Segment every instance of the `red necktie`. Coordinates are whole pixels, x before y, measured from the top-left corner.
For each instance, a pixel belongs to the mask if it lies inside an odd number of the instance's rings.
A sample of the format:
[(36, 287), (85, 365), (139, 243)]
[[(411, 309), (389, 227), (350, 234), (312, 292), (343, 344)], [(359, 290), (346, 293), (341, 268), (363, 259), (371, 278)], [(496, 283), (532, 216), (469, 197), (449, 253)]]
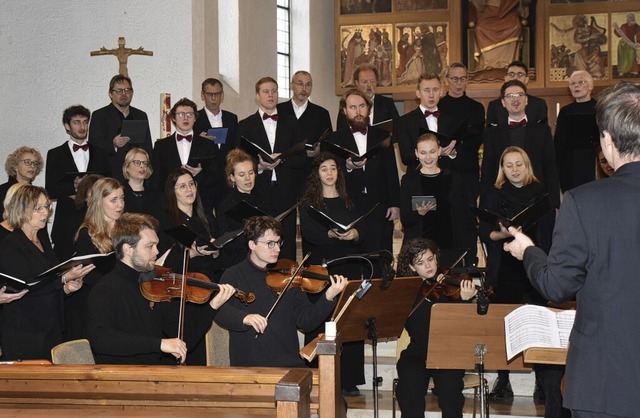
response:
[(425, 118), (432, 115), (436, 118), (439, 118), (440, 114), (440, 111), (438, 110), (433, 111), (425, 110), (424, 114)]
[(525, 127), (527, 126), (527, 121), (526, 119), (522, 119), (522, 120), (518, 122), (514, 122), (514, 121), (509, 122), (509, 126), (510, 128)]
[(352, 128), (351, 129), (352, 134), (359, 133), (363, 135), (365, 135), (367, 134), (367, 130), (365, 129), (360, 130)]
[(192, 140), (192, 135), (190, 134), (185, 136), (183, 135), (177, 134), (177, 140), (180, 141), (184, 139), (185, 140), (188, 142), (191, 142)]
[(81, 145), (73, 144), (73, 151), (75, 152), (79, 150), (88, 151), (89, 147), (89, 145), (87, 144)]
[(275, 121), (279, 120), (278, 119), (278, 114), (274, 114), (270, 115), (265, 113), (263, 113), (263, 120), (271, 119)]

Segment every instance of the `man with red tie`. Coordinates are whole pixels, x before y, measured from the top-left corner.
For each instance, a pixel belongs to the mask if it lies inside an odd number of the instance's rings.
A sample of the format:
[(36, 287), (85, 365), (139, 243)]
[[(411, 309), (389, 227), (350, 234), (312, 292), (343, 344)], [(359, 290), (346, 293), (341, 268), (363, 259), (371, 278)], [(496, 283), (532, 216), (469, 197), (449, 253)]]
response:
[(170, 115), (176, 130), (173, 134), (156, 142), (152, 156), (152, 163), (153, 171), (152, 184), (159, 190), (164, 190), (164, 184), (170, 172), (179, 167), (187, 169), (200, 186), (212, 185), (213, 179), (210, 168), (210, 158), (214, 152), (212, 148), (216, 145), (209, 140), (194, 134), (193, 127), (198, 116), (196, 103), (186, 98), (182, 98), (171, 108)]
[[(275, 159), (282, 153), (304, 139), (297, 129), (297, 122), (294, 116), (278, 112), (278, 84), (272, 77), (263, 77), (255, 84), (256, 98), (258, 105), (258, 111), (239, 122), (237, 144), (255, 158), (258, 169), (254, 193), (265, 196), (272, 215), (274, 216), (286, 210), (296, 203), (295, 176), (307, 165), (306, 153), (304, 149), (299, 152), (282, 159)], [(280, 254), (280, 258), (296, 259), (296, 218), (294, 213), (282, 220), (283, 231), (282, 235), (283, 245)], [(267, 152), (275, 161), (270, 163), (252, 148), (242, 137), (254, 143)]]

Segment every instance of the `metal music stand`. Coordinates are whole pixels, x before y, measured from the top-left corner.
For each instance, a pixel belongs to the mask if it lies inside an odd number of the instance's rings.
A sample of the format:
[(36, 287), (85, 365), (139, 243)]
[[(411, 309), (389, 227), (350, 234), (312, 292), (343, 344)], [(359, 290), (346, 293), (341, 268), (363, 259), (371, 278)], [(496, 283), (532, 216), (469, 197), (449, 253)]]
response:
[[(349, 298), (357, 293), (363, 281), (349, 281), (338, 302), (332, 318), (337, 321), (337, 330), (340, 335), (341, 343), (368, 339), (372, 341), (373, 355), (373, 377), (374, 407), (374, 417), (378, 418), (378, 386), (383, 379), (377, 377), (377, 343), (379, 339), (387, 340), (399, 337), (402, 333), (407, 318), (415, 301), (422, 282), (421, 277), (406, 277), (404, 278), (395, 278), (388, 289), (382, 290), (381, 285), (384, 280), (376, 279), (370, 281), (371, 286), (361, 298), (357, 297)], [(344, 310), (347, 300), (351, 300)]]

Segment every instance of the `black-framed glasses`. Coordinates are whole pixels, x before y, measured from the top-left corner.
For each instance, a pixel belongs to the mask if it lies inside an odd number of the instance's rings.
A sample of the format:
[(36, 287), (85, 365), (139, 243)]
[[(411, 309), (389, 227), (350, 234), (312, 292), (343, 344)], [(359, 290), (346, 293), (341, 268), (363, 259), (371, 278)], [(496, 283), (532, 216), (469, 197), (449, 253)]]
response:
[(130, 94), (134, 91), (133, 90), (132, 88), (121, 88), (119, 89), (112, 89), (112, 92), (119, 95), (126, 94)]
[(509, 72), (508, 71), (507, 76), (512, 79), (519, 78), (524, 78), (527, 74), (523, 72)]
[(133, 165), (137, 167), (144, 166), (144, 167), (148, 167), (150, 164), (150, 162), (149, 161), (137, 160), (132, 160)]
[(31, 167), (38, 167), (42, 164), (40, 162), (36, 160), (24, 159), (19, 161), (26, 165), (24, 166)]
[(280, 248), (282, 248), (284, 241), (282, 240), (276, 241), (270, 240), (268, 241), (256, 241), (257, 243), (261, 243), (266, 244), (269, 249), (273, 249), (276, 245)]
[(220, 97), (223, 93), (223, 91), (219, 91), (221, 92), (203, 92), (204, 95), (209, 98), (213, 98)]
[(467, 76), (464, 76), (460, 77), (448, 77), (449, 80), (455, 84), (462, 83), (466, 82), (468, 78)]

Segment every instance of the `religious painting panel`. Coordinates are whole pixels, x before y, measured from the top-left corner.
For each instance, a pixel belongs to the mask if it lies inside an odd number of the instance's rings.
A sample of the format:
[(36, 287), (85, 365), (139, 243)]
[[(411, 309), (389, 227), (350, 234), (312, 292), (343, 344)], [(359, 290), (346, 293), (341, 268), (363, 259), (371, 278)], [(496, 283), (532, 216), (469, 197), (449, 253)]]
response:
[(396, 86), (414, 86), (422, 73), (433, 73), (440, 74), (448, 65), (449, 60), (448, 53), (449, 26), (447, 22), (423, 22), (421, 23), (400, 23), (395, 25), (395, 37), (398, 41), (396, 46), (395, 61), (396, 65), (394, 73)]
[(582, 14), (553, 16), (549, 17), (549, 41), (548, 50), (550, 59), (549, 66), (549, 82), (556, 82), (566, 81), (573, 71), (580, 70), (588, 71), (595, 80), (605, 80), (611, 78), (609, 69), (610, 59), (609, 55), (608, 14), (604, 13), (597, 13), (593, 14)]
[(377, 67), (379, 74), (378, 86), (383, 87), (391, 86), (394, 78), (393, 74), (395, 66), (393, 60), (394, 54), (393, 49), (393, 24), (366, 24), (362, 25), (340, 26), (340, 50), (341, 64), (340, 69), (341, 88), (354, 87), (353, 73), (357, 66), (364, 63), (371, 63)]
[(397, 11), (410, 11), (433, 10), (443, 10), (448, 8), (448, 0), (396, 0), (394, 10)]
[(380, 13), (391, 12), (391, 0), (340, 0), (340, 13), (343, 15), (348, 15), (372, 13)]
[(592, 3), (605, 2), (609, 0), (551, 0), (550, 3), (553, 4), (564, 4), (583, 3)]
[(639, 78), (640, 68), (640, 26), (636, 21), (636, 17), (640, 18), (640, 11), (636, 12), (631, 12), (611, 13), (611, 28), (609, 33), (614, 34), (611, 38), (611, 46), (612, 52), (611, 57), (613, 78)]

